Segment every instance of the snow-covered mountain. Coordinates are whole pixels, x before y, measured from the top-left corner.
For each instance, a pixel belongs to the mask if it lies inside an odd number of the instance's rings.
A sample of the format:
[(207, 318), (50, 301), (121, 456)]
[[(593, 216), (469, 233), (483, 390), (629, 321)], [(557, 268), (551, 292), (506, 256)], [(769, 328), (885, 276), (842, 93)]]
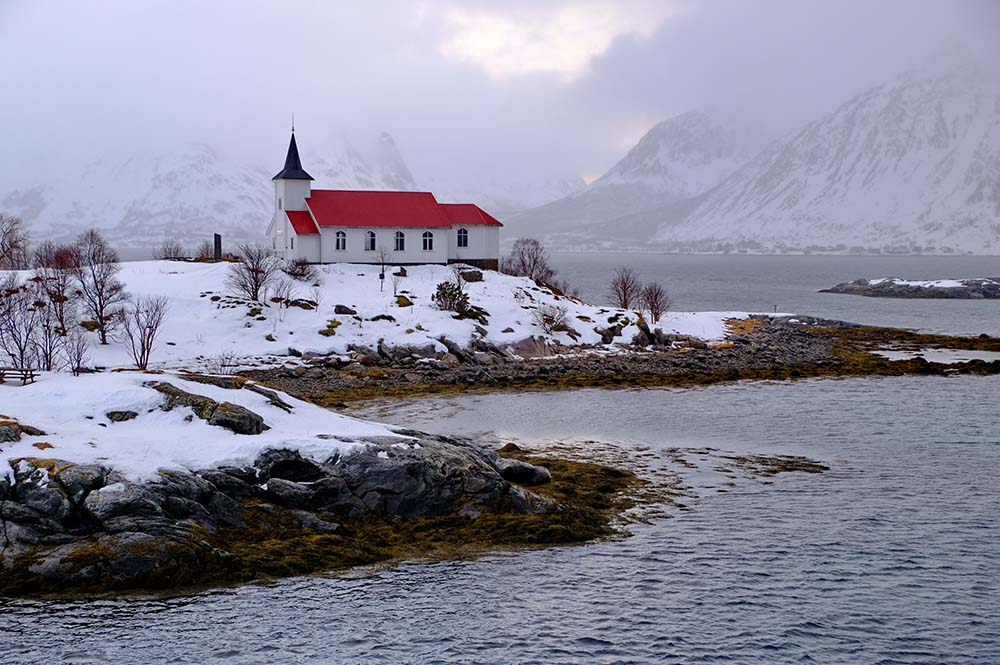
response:
[(664, 209), (656, 241), (674, 249), (714, 250), (718, 249), (846, 251), (853, 250), (997, 253), (1000, 249), (1000, 86), (996, 77), (980, 70), (950, 71), (919, 77), (911, 75), (861, 93), (830, 114), (806, 126), (789, 140), (772, 145), (710, 192), (679, 223)]
[[(749, 160), (761, 146), (761, 140), (748, 131), (738, 130), (716, 114), (703, 111), (691, 111), (661, 122), (648, 131), (626, 155), (607, 172), (583, 190), (511, 218), (510, 225), (518, 234), (552, 238), (561, 243), (592, 242), (606, 235), (600, 230), (605, 223), (633, 214), (683, 202), (715, 186)], [(647, 239), (654, 229), (650, 228), (644, 230)]]
[[(46, 184), (17, 188), (0, 195), (0, 210), (23, 217), (33, 238), (64, 240), (91, 226), (104, 230), (117, 246), (124, 248), (149, 248), (166, 238), (179, 239), (190, 247), (218, 231), (229, 243), (262, 235), (271, 215), (273, 200), (271, 178), (281, 165), (280, 154), (273, 159), (270, 167), (238, 161), (205, 144), (182, 144), (170, 152), (111, 152), (80, 169), (51, 169)], [(418, 188), (392, 137), (384, 133), (365, 151), (343, 140), (322, 150), (304, 151), (304, 158), (317, 187), (336, 188), (411, 190)]]

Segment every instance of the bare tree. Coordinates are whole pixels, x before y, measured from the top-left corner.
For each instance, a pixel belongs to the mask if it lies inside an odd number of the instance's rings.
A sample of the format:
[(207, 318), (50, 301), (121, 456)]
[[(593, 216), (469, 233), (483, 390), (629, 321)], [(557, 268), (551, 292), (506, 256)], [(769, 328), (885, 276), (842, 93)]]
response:
[(651, 282), (644, 285), (640, 293), (639, 300), (643, 309), (649, 312), (651, 319), (654, 324), (659, 321), (660, 317), (667, 311), (670, 305), (670, 301), (666, 291), (658, 282)]
[(36, 277), (30, 281), (28, 289), (32, 301), (31, 306), (36, 310), (35, 327), (32, 342), (35, 364), (39, 369), (47, 371), (54, 371), (59, 369), (62, 362), (62, 349), (64, 334), (59, 315), (50, 299), (44, 282)]
[(380, 266), (380, 273), (379, 277), (380, 287), (380, 293), (384, 288), (386, 269), (390, 262), (391, 254), (387, 247), (383, 244), (380, 243), (377, 251), (376, 257)]
[(18, 217), (0, 214), (0, 269), (18, 270), (27, 269), (29, 261), (29, 240), (22, 220)]
[(157, 260), (172, 260), (186, 258), (186, 253), (183, 247), (179, 241), (167, 239), (162, 242), (153, 252), (153, 258)]
[(40, 308), (35, 305), (35, 299), (29, 288), (22, 284), (15, 273), (8, 273), (0, 282), (0, 350), (15, 367), (35, 368), (35, 345)]
[(639, 296), (642, 289), (642, 284), (635, 272), (629, 266), (623, 266), (616, 269), (609, 287), (609, 294), (614, 305), (622, 309), (631, 309), (634, 304), (638, 304)]
[(277, 278), (281, 268), (281, 262), (271, 249), (257, 244), (245, 243), (238, 246), (238, 253), (239, 261), (230, 266), (225, 281), (227, 287), (250, 300), (259, 301), (266, 297), (267, 291)]
[(518, 238), (514, 243), (509, 254), (500, 261), (500, 271), (509, 275), (528, 277), (543, 284), (549, 284), (555, 279), (556, 271), (549, 265), (549, 253), (538, 240), (530, 238)]
[(399, 287), (403, 279), (403, 275), (398, 273), (393, 273), (391, 276), (393, 287), (393, 295), (396, 296), (398, 295)]
[(167, 308), (167, 299), (162, 296), (144, 296), (131, 299), (122, 316), (122, 327), (132, 355), (138, 369), (143, 370), (147, 369), (150, 356), (154, 348), (156, 340), (166, 316)]
[(81, 234), (78, 240), (78, 263), (75, 269), (81, 300), (88, 315), (95, 321), (102, 345), (108, 344), (108, 335), (114, 326), (116, 317), (128, 297), (124, 284), (119, 281), (116, 276), (121, 269), (117, 252), (110, 247), (100, 233), (93, 228)]
[(195, 259), (200, 260), (210, 260), (214, 258), (214, 247), (212, 242), (208, 240), (203, 240), (197, 247), (195, 251)]
[(64, 340), (63, 349), (67, 364), (71, 372), (75, 375), (79, 375), (83, 370), (89, 359), (89, 340), (85, 332), (82, 328), (74, 328)]
[(35, 250), (33, 262), (36, 280), (44, 287), (44, 294), (55, 315), (59, 325), (61, 335), (66, 335), (70, 327), (75, 321), (77, 294), (75, 269), (80, 265), (79, 249), (73, 245), (57, 245), (50, 241), (45, 241)]

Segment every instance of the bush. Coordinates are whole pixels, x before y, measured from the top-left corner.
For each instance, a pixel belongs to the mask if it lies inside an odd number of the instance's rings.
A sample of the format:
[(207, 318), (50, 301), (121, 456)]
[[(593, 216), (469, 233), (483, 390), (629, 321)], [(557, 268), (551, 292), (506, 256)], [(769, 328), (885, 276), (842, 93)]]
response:
[(304, 258), (298, 258), (293, 261), (286, 262), (281, 269), (290, 277), (298, 281), (311, 283), (316, 282), (319, 277), (318, 271), (314, 265)]
[(186, 253), (181, 243), (175, 240), (165, 240), (153, 251), (153, 258), (157, 260), (173, 260), (186, 258)]
[(260, 301), (265, 298), (268, 290), (276, 281), (281, 265), (280, 261), (270, 248), (252, 244), (240, 244), (238, 253), (239, 261), (230, 267), (225, 280), (226, 286), (236, 294), (254, 301)]
[(532, 311), (532, 316), (535, 323), (547, 334), (566, 328), (567, 309), (563, 307), (544, 304)]
[(469, 308), (469, 300), (460, 283), (452, 281), (439, 283), (433, 296), (433, 300), (439, 309), (461, 313), (465, 313)]

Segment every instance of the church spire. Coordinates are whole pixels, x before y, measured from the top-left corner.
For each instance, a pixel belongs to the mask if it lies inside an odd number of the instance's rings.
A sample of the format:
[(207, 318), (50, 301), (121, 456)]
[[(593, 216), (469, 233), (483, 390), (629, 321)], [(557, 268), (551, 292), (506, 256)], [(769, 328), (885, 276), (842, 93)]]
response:
[(271, 179), (274, 180), (283, 179), (290, 180), (315, 180), (308, 173), (303, 170), (297, 147), (293, 128), (284, 166), (282, 170)]

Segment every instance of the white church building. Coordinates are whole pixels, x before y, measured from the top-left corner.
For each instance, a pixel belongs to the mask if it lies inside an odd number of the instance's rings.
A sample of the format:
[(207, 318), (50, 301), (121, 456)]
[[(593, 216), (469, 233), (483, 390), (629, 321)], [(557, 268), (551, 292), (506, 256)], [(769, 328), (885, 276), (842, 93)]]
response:
[(312, 189), (313, 178), (303, 170), (293, 131), (283, 169), (273, 177), (275, 212), (266, 232), (275, 251), (286, 260), (305, 259), (312, 263), (350, 262), (357, 263), (389, 263), (395, 265), (464, 263), (490, 269), (498, 269), (500, 221), (473, 204), (440, 204), (430, 192), (327, 190)]

